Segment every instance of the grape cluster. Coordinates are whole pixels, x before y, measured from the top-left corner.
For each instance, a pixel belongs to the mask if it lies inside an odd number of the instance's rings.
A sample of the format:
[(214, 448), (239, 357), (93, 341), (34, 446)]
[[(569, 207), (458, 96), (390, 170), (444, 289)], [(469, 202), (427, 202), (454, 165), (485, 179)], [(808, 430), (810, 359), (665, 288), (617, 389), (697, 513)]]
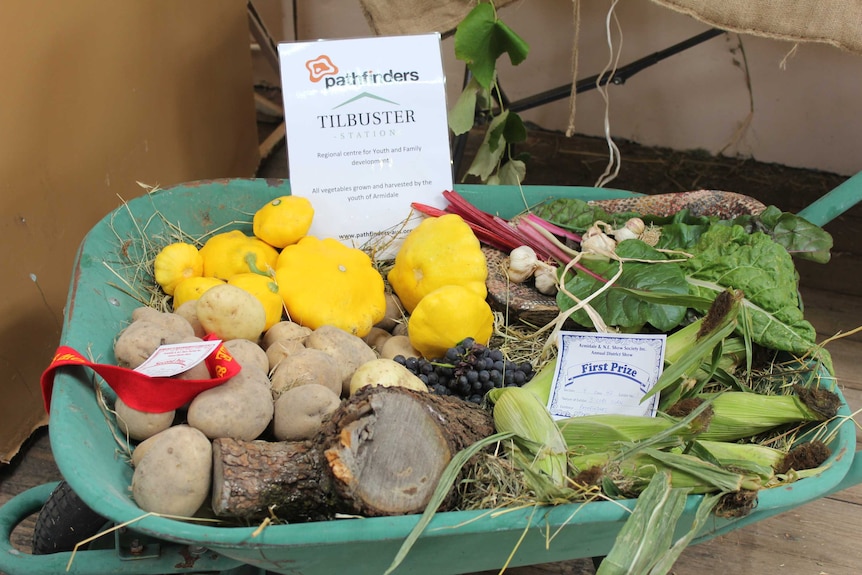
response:
[(447, 349), (445, 357), (428, 360), (423, 358), (396, 356), (394, 360), (404, 366), (423, 381), (431, 392), (441, 395), (453, 395), (480, 405), (485, 394), (495, 387), (520, 386), (529, 381), (534, 375), (533, 366), (528, 362), (517, 363), (506, 359), (500, 349), (492, 349), (476, 342), (471, 338), (467, 338), (454, 347)]

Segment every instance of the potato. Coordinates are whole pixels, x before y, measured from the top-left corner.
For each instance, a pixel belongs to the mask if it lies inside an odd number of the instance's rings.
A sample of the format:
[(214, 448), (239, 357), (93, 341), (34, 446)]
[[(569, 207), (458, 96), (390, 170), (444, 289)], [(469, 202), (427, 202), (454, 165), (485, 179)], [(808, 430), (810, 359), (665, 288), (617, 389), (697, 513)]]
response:
[(132, 479), (132, 495), (138, 506), (145, 511), (184, 517), (192, 517), (206, 500), (210, 492), (212, 467), (212, 447), (209, 439), (199, 431), (184, 424), (169, 428), (150, 438), (142, 456), (137, 460)]
[(406, 358), (411, 357), (421, 358), (421, 353), (413, 347), (408, 336), (404, 335), (392, 336), (387, 340), (379, 351), (380, 357), (388, 359), (394, 359), (397, 355), (401, 355)]
[(311, 329), (291, 321), (281, 321), (270, 327), (263, 336), (262, 347), (267, 350), (275, 341), (296, 340), (304, 344), (305, 339), (312, 333)]
[(182, 316), (160, 311), (150, 307), (144, 306), (135, 309), (132, 313), (132, 321), (148, 321), (162, 326), (168, 330), (181, 335), (191, 336), (195, 336), (194, 328), (190, 322)]
[(365, 363), (355, 370), (350, 383), (349, 392), (351, 396), (359, 389), (366, 386), (403, 387), (414, 390), (427, 392), (428, 388), (425, 383), (405, 367), (391, 359), (380, 358)]
[(267, 374), (257, 366), (248, 365), (225, 383), (202, 392), (193, 399), (188, 409), (188, 424), (204, 433), (210, 439), (225, 437), (246, 440), (254, 440), (264, 432), (271, 421), (274, 407)]
[(386, 293), (386, 309), (384, 318), (374, 326), (391, 333), (398, 323), (403, 323), (406, 313), (400, 300), (396, 294), (392, 293)]
[(273, 371), (271, 379), (272, 383), (271, 387), (273, 400), (277, 400), (284, 392), (295, 387), (311, 384), (317, 384), (326, 387), (338, 396), (342, 394), (342, 377), (338, 364), (333, 357), (321, 350), (303, 348), (283, 359)]
[(180, 343), (193, 336), (190, 331), (179, 333), (166, 327), (160, 323), (155, 323), (146, 319), (141, 319), (130, 324), (119, 333), (114, 345), (114, 352), (117, 366), (133, 369), (139, 367), (160, 345), (167, 344)]
[(393, 328), (392, 333), (394, 336), (403, 335), (408, 335), (408, 322), (403, 322), (399, 323)]
[(117, 423), (121, 431), (134, 441), (142, 441), (166, 429), (172, 425), (175, 415), (174, 410), (162, 413), (156, 413), (144, 412), (130, 407), (118, 397), (114, 407), (116, 413)]
[(195, 336), (202, 338), (206, 335), (206, 331), (201, 324), (196, 312), (197, 300), (190, 300), (180, 305), (173, 313), (183, 318), (192, 326)]
[(298, 441), (312, 438), (319, 430), (325, 417), (337, 409), (341, 402), (340, 396), (328, 388), (317, 384), (309, 384), (292, 388), (284, 392), (275, 403), (273, 434), (278, 441)]
[(224, 347), (233, 357), (238, 362), (240, 366), (255, 365), (265, 372), (269, 373), (269, 362), (266, 353), (260, 346), (253, 342), (246, 339), (233, 339), (224, 342)]
[(287, 339), (274, 342), (266, 349), (266, 355), (268, 359), (269, 369), (271, 373), (281, 361), (293, 354), (305, 349), (305, 346), (299, 340), (293, 339)]
[(342, 391), (342, 396), (349, 396), (350, 381), (354, 371), (362, 364), (377, 358), (377, 354), (360, 338), (346, 331), (331, 325), (325, 325), (314, 330), (307, 338), (305, 344), (307, 348), (321, 350), (334, 357), (341, 371)]
[(197, 300), (196, 311), (197, 317), (208, 334), (213, 334), (225, 341), (235, 339), (247, 339), (257, 343), (266, 325), (266, 312), (260, 301), (244, 289), (228, 284), (220, 284), (209, 289)]
[(391, 333), (379, 327), (372, 327), (368, 334), (362, 338), (367, 345), (379, 353), (382, 347), (388, 339), (392, 337)]

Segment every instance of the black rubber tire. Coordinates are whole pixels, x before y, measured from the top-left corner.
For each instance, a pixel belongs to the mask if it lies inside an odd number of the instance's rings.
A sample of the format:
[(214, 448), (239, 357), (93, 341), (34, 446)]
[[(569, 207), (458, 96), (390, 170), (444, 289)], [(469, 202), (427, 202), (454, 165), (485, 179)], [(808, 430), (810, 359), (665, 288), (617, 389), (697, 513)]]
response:
[(37, 516), (33, 532), (32, 553), (38, 555), (72, 551), (78, 543), (100, 532), (108, 521), (89, 508), (77, 495), (65, 481), (61, 481), (51, 493)]

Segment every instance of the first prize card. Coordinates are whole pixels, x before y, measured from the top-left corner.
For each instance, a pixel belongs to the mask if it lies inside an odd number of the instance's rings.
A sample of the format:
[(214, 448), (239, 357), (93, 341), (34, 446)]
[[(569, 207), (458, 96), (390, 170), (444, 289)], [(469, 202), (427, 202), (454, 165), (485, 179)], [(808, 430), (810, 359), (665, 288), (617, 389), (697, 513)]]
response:
[(561, 332), (559, 336), (557, 365), (548, 405), (549, 410), (555, 419), (594, 414), (614, 414), (654, 416), (658, 405), (658, 393), (643, 401), (647, 393), (653, 388), (662, 372), (666, 339), (666, 334), (626, 334), (582, 332)]
[(442, 191), (452, 189), (452, 179), (445, 88), (439, 33), (422, 35), (331, 40), (278, 44), (286, 126), (291, 193), (309, 198), (316, 212), (309, 234), (321, 237), (334, 237), (353, 247), (390, 246), (378, 254), (393, 256), (397, 245), (422, 218), (417, 214), (411, 215), (411, 201), (443, 208)]

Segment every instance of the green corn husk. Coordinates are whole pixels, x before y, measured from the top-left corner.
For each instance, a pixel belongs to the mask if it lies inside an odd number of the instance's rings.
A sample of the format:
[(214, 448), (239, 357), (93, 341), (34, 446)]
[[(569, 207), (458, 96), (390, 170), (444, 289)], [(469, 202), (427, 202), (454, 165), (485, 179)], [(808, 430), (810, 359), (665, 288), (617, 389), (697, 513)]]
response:
[(786, 455), (785, 451), (754, 443), (739, 443), (703, 440), (698, 440), (692, 444), (690, 453), (706, 461), (712, 462), (724, 468), (757, 475), (765, 488), (775, 479), (776, 470), (783, 461)]
[[(573, 417), (557, 420), (556, 424), (560, 429), (570, 450), (580, 454), (592, 453), (605, 451), (617, 444), (644, 440), (666, 431), (674, 424), (673, 420), (662, 417), (608, 414), (598, 414)], [(679, 445), (682, 441), (679, 436), (671, 436), (663, 446)]]
[(600, 414), (565, 418), (557, 421), (570, 452), (578, 454), (593, 453), (625, 448), (630, 445), (635, 449), (640, 447), (665, 448), (679, 447), (687, 443), (703, 431), (708, 424), (712, 415), (712, 409), (709, 401), (703, 401), (681, 418), (672, 418), (662, 414), (655, 417), (612, 414)]
[(755, 393), (730, 391), (714, 394), (701, 394), (697, 398), (710, 400), (713, 410), (713, 415), (708, 428), (698, 438), (702, 440), (725, 441), (735, 441), (768, 432), (783, 425), (825, 421), (836, 415), (841, 400), (836, 395), (826, 390), (821, 389), (816, 392), (816, 396), (834, 396), (832, 403), (816, 410), (806, 404), (798, 394), (788, 395), (767, 395)]
[(634, 509), (617, 536), (611, 550), (601, 563), (596, 575), (664, 575), (670, 572), (678, 557), (705, 525), (720, 497), (716, 495), (704, 497), (698, 507), (692, 524), (686, 533), (674, 543), (673, 536), (685, 506), (688, 489), (674, 488), (667, 472), (660, 472), (654, 475), (646, 489), (642, 492)]
[(713, 357), (714, 352), (739, 326), (738, 318), (744, 295), (737, 290), (720, 292), (705, 316), (667, 336), (665, 351), (665, 367), (656, 384), (647, 394), (645, 399), (657, 393), (661, 394), (660, 409), (664, 409), (684, 396), (682, 384), (687, 379), (693, 378), (705, 363), (711, 365), (717, 362), (707, 359)]
[(562, 488), (567, 485), (568, 467), (567, 445), (559, 429), (547, 409), (534, 394), (522, 387), (498, 388), (490, 398), (494, 404), (493, 415), (495, 426), (498, 432), (509, 432), (514, 434), (513, 441), (523, 456), (515, 459), (522, 467), (526, 465), (533, 472), (541, 472), (549, 478), (554, 486)]
[[(521, 387), (532, 392), (543, 405), (547, 405), (550, 398), (556, 367), (557, 359), (555, 358), (548, 362), (526, 383)], [(495, 389), (490, 392), (494, 393)]]
[[(601, 468), (603, 490), (611, 497), (638, 497), (656, 473), (665, 472), (669, 474), (673, 488), (685, 488), (696, 494), (719, 492), (735, 492), (743, 490), (756, 491), (763, 487), (763, 481), (759, 475), (746, 470), (732, 471), (693, 455), (645, 448), (621, 457), (619, 452), (596, 453), (572, 457), (569, 462), (578, 472), (595, 474), (595, 468)], [(578, 481), (579, 475), (573, 480)]]

